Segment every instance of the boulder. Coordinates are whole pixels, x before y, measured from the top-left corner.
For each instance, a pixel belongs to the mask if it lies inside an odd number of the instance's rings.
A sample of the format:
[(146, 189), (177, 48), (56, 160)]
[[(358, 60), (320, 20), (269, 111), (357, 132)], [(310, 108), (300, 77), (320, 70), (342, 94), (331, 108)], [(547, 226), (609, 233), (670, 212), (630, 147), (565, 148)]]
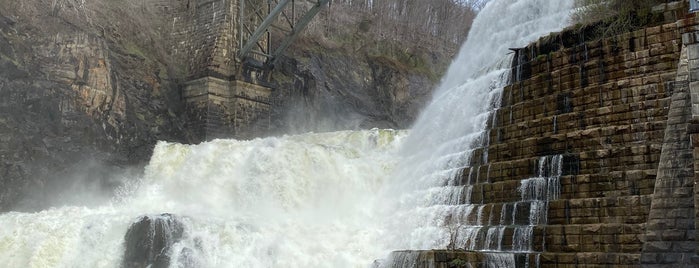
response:
[(169, 267), (171, 261), (170, 257), (173, 244), (182, 240), (184, 233), (184, 228), (180, 220), (175, 215), (165, 213), (164, 214), (153, 216), (142, 216), (130, 226), (125, 236), (125, 252), (122, 261), (122, 267), (127, 268), (142, 268), (149, 267), (154, 268), (165, 267)]

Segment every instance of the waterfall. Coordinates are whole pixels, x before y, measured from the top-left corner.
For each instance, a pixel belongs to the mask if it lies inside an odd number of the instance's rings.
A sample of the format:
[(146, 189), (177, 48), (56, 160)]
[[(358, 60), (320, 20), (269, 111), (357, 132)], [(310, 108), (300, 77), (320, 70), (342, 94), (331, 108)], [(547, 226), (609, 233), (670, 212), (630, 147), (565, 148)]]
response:
[[(491, 250), (493, 242), (480, 239), (497, 239), (502, 226), (510, 223), (528, 226), (530, 222), (537, 224), (544, 221), (546, 199), (541, 198), (538, 187), (542, 187), (538, 179), (523, 180), (520, 191), (523, 196), (521, 202), (497, 205), (502, 207), (500, 215), (490, 215), (493, 205), (486, 209), (485, 205), (472, 204), (470, 199), (458, 204), (441, 202), (450, 198), (455, 185), (445, 182), (461, 182), (464, 172), (468, 172), (464, 185), (469, 187), (464, 190), (473, 191), (475, 185), (489, 183), (489, 169), (488, 148), (490, 144), (488, 123), (496, 124), (495, 113), (501, 104), (502, 89), (508, 83), (513, 53), (509, 53), (509, 48), (520, 48), (544, 35), (557, 31), (568, 25), (573, 0), (498, 0), (489, 2), (479, 14), (467, 39), (434, 95), (433, 100), (421, 114), (406, 140), (401, 152), (408, 157), (397, 166), (392, 180), (385, 191), (387, 196), (397, 196), (385, 211), (394, 211), (395, 217), (389, 220), (391, 230), (397, 230), (388, 240), (394, 242), (393, 247), (404, 249), (425, 249), (455, 247), (474, 250)], [(465, 219), (477, 218), (475, 222), (466, 220), (459, 222), (439, 220), (441, 216), (454, 219), (456, 214)], [(518, 222), (517, 212), (527, 210), (528, 218)], [(498, 217), (501, 225), (489, 226), (489, 219)], [(528, 237), (529, 230), (518, 230), (518, 237)], [(429, 193), (443, 193), (444, 195), (426, 195), (423, 189), (433, 189)], [(551, 166), (550, 161), (541, 165), (545, 170)], [(537, 174), (548, 179), (549, 174)], [(528, 247), (517, 247), (525, 252)], [(441, 191), (434, 188), (446, 187)], [(470, 198), (475, 193), (467, 193)]]
[[(143, 263), (151, 259), (158, 268), (164, 259), (173, 267), (366, 267), (374, 260), (391, 252), (380, 242), (384, 231), (373, 206), (381, 196), (377, 193), (398, 161), (397, 150), (406, 134), (401, 131), (375, 130), (349, 131), (258, 139), (249, 141), (217, 140), (197, 145), (185, 145), (163, 142), (158, 143), (143, 177), (118, 192), (122, 194), (110, 203), (86, 207), (59, 207), (35, 213), (10, 212), (0, 215), (0, 261), (3, 267), (119, 267), (123, 263)], [(166, 251), (165, 255), (154, 253), (144, 257), (137, 254), (144, 251), (139, 238), (144, 235), (163, 239), (149, 238), (153, 246), (150, 251)], [(143, 219), (164, 222), (151, 228)], [(132, 244), (141, 250), (129, 250)], [(176, 224), (171, 224), (170, 218), (176, 219)]]
[[(399, 267), (415, 266), (417, 255), (407, 251), (388, 253), (402, 249), (458, 248), (485, 252), (489, 267), (512, 267), (516, 257), (511, 252), (531, 252), (532, 225), (545, 223), (547, 202), (558, 197), (561, 156), (543, 156), (539, 161), (540, 169), (535, 178), (521, 178), (519, 201), (499, 204), (474, 203), (475, 196), (485, 196), (481, 186), (490, 183), (490, 173), (488, 149), (491, 144), (488, 123), (497, 124), (494, 114), (501, 104), (502, 87), (507, 83), (512, 60), (508, 49), (521, 47), (552, 31), (558, 31), (566, 25), (573, 0), (492, 0), (481, 10), (466, 41), (433, 98), (407, 137), (404, 131), (380, 130), (348, 131), (257, 139), (249, 141), (219, 140), (191, 146), (164, 142), (158, 143), (143, 177), (130, 179), (111, 202), (85, 207), (60, 206), (36, 213), (9, 212), (0, 215), (0, 263), (9, 267), (116, 267), (133, 260), (124, 260), (130, 234), (137, 233), (139, 221), (166, 216), (176, 220), (175, 228), (154, 227), (165, 240), (164, 244), (150, 248), (168, 252), (134, 260), (138, 262), (155, 258), (166, 262), (172, 267), (367, 267), (375, 259), (391, 256), (378, 264)], [(511, 232), (512, 241), (504, 241)]]

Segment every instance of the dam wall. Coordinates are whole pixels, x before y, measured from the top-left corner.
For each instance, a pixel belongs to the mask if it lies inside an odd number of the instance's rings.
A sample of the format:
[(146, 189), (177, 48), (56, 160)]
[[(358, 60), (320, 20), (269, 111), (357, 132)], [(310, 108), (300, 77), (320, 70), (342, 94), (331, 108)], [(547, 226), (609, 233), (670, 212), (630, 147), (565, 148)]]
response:
[[(699, 222), (699, 82), (699, 20), (695, 14), (686, 14), (686, 3), (677, 2), (656, 8), (665, 18), (659, 25), (600, 39), (597, 26), (575, 27), (545, 37), (523, 48), (515, 48), (510, 83), (503, 90), (500, 104), (488, 121), (488, 136), (484, 145), (473, 152), (470, 165), (461, 172), (461, 185), (473, 188), (463, 204), (480, 204), (476, 225), (483, 225), (488, 232), (475, 233), (472, 239), (487, 241), (474, 251), (456, 247), (445, 253), (440, 251), (396, 252), (394, 259), (411, 259), (415, 267), (526, 267), (696, 267), (699, 263), (696, 226)], [(548, 196), (543, 207), (536, 206), (525, 197), (531, 190), (525, 178), (547, 178), (539, 192)], [(535, 220), (539, 208), (545, 209), (544, 220)], [(497, 236), (491, 234), (491, 230), (502, 233)], [(552, 166), (558, 169), (554, 177)], [(494, 247), (493, 237), (498, 237)], [(469, 218), (464, 224), (472, 224)]]
[(489, 157), (487, 163), (476, 157), (471, 169), (477, 169), (485, 180), (474, 187), (483, 187), (480, 198), (483, 204), (492, 204), (490, 213), (496, 213), (502, 202), (514, 202), (520, 179), (535, 176), (539, 158), (546, 156), (563, 155), (559, 198), (548, 202), (547, 223), (535, 226), (532, 235), (533, 251), (530, 262), (542, 267), (669, 267), (695, 267), (697, 248), (695, 224), (697, 218), (695, 162), (693, 140), (693, 108), (699, 88), (696, 84), (699, 51), (696, 44), (697, 18), (692, 14), (678, 21), (594, 41), (586, 40), (586, 29), (575, 29), (553, 35), (515, 51), (511, 84), (503, 90), (501, 107), (496, 112), (490, 127), (490, 144), (481, 151)]

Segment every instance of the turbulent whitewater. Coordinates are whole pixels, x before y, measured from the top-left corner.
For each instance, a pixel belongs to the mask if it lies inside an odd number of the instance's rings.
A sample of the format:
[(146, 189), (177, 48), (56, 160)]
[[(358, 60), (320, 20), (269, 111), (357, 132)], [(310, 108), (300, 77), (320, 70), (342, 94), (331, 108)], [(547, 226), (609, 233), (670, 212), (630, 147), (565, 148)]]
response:
[(10, 213), (0, 216), (0, 260), (5, 267), (118, 267), (124, 251), (124, 236), (128, 228), (139, 216), (169, 213), (181, 216), (188, 235), (176, 246), (196, 249), (194, 259), (204, 267), (363, 267), (385, 252), (380, 242), (383, 229), (373, 213), (378, 191), (397, 162), (396, 150), (405, 136), (404, 131), (376, 130), (350, 131), (261, 139), (249, 141), (218, 140), (193, 146), (160, 142), (157, 146), (143, 178), (124, 188), (118, 199), (96, 208), (70, 207), (58, 208), (32, 214)]
[[(469, 37), (436, 92), (433, 100), (410, 132), (387, 130), (348, 131), (257, 139), (249, 141), (219, 140), (192, 146), (159, 142), (142, 178), (132, 178), (121, 188), (111, 202), (90, 207), (59, 207), (36, 213), (11, 212), (0, 215), (0, 263), (8, 267), (119, 267), (124, 253), (124, 237), (130, 225), (144, 215), (174, 214), (183, 223), (184, 235), (168, 253), (172, 258), (171, 268), (181, 266), (178, 255), (187, 252), (189, 260), (203, 267), (368, 267), (394, 250), (444, 248), (453, 242), (454, 229), (445, 223), (445, 217), (454, 213), (478, 213), (478, 208), (461, 204), (469, 189), (456, 183), (462, 169), (469, 166), (473, 149), (489, 146), (487, 125), (499, 104), (502, 87), (507, 83), (512, 59), (508, 49), (523, 46), (541, 36), (560, 29), (567, 25), (573, 0), (495, 0), (489, 2), (476, 19)], [(533, 203), (546, 201), (529, 191), (543, 191), (539, 182), (545, 183), (546, 191), (555, 193), (555, 176), (550, 178), (533, 178), (523, 181), (522, 201)], [(489, 239), (497, 238), (501, 229), (491, 228), (487, 230)], [(461, 246), (468, 247), (468, 232), (460, 232)], [(494, 254), (492, 258), (508, 263), (507, 256)], [(542, 163), (560, 159), (553, 156), (542, 159)], [(530, 224), (542, 222), (541, 216), (535, 216)], [(498, 251), (498, 246), (490, 243), (486, 249)], [(485, 153), (480, 161), (487, 162), (489, 157)], [(483, 228), (483, 221), (474, 224)]]

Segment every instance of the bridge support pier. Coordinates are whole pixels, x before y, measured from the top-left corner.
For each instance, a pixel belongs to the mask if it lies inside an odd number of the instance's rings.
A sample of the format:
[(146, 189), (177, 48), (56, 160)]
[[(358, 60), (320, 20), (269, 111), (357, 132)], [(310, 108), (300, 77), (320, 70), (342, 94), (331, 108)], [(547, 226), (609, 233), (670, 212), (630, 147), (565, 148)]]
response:
[[(272, 91), (265, 78), (270, 72), (275, 61), (310, 21), (329, 0), (320, 0), (316, 2), (289, 0), (157, 0), (155, 4), (164, 15), (171, 17), (172, 25), (171, 40), (173, 57), (185, 67), (182, 75), (190, 80), (183, 85), (183, 97), (190, 142), (194, 143), (220, 138), (231, 138), (244, 139), (266, 134), (270, 123), (270, 96)], [(273, 31), (283, 38), (274, 42), (279, 44), (273, 49), (271, 38)]]
[(228, 80), (209, 76), (190, 81), (185, 84), (183, 95), (185, 102), (187, 115), (189, 120), (187, 127), (193, 135), (189, 138), (194, 142), (208, 141), (218, 138), (234, 138), (242, 139), (255, 137), (259, 133), (269, 128), (270, 116), (270, 96), (272, 91), (270, 88), (238, 80)]

